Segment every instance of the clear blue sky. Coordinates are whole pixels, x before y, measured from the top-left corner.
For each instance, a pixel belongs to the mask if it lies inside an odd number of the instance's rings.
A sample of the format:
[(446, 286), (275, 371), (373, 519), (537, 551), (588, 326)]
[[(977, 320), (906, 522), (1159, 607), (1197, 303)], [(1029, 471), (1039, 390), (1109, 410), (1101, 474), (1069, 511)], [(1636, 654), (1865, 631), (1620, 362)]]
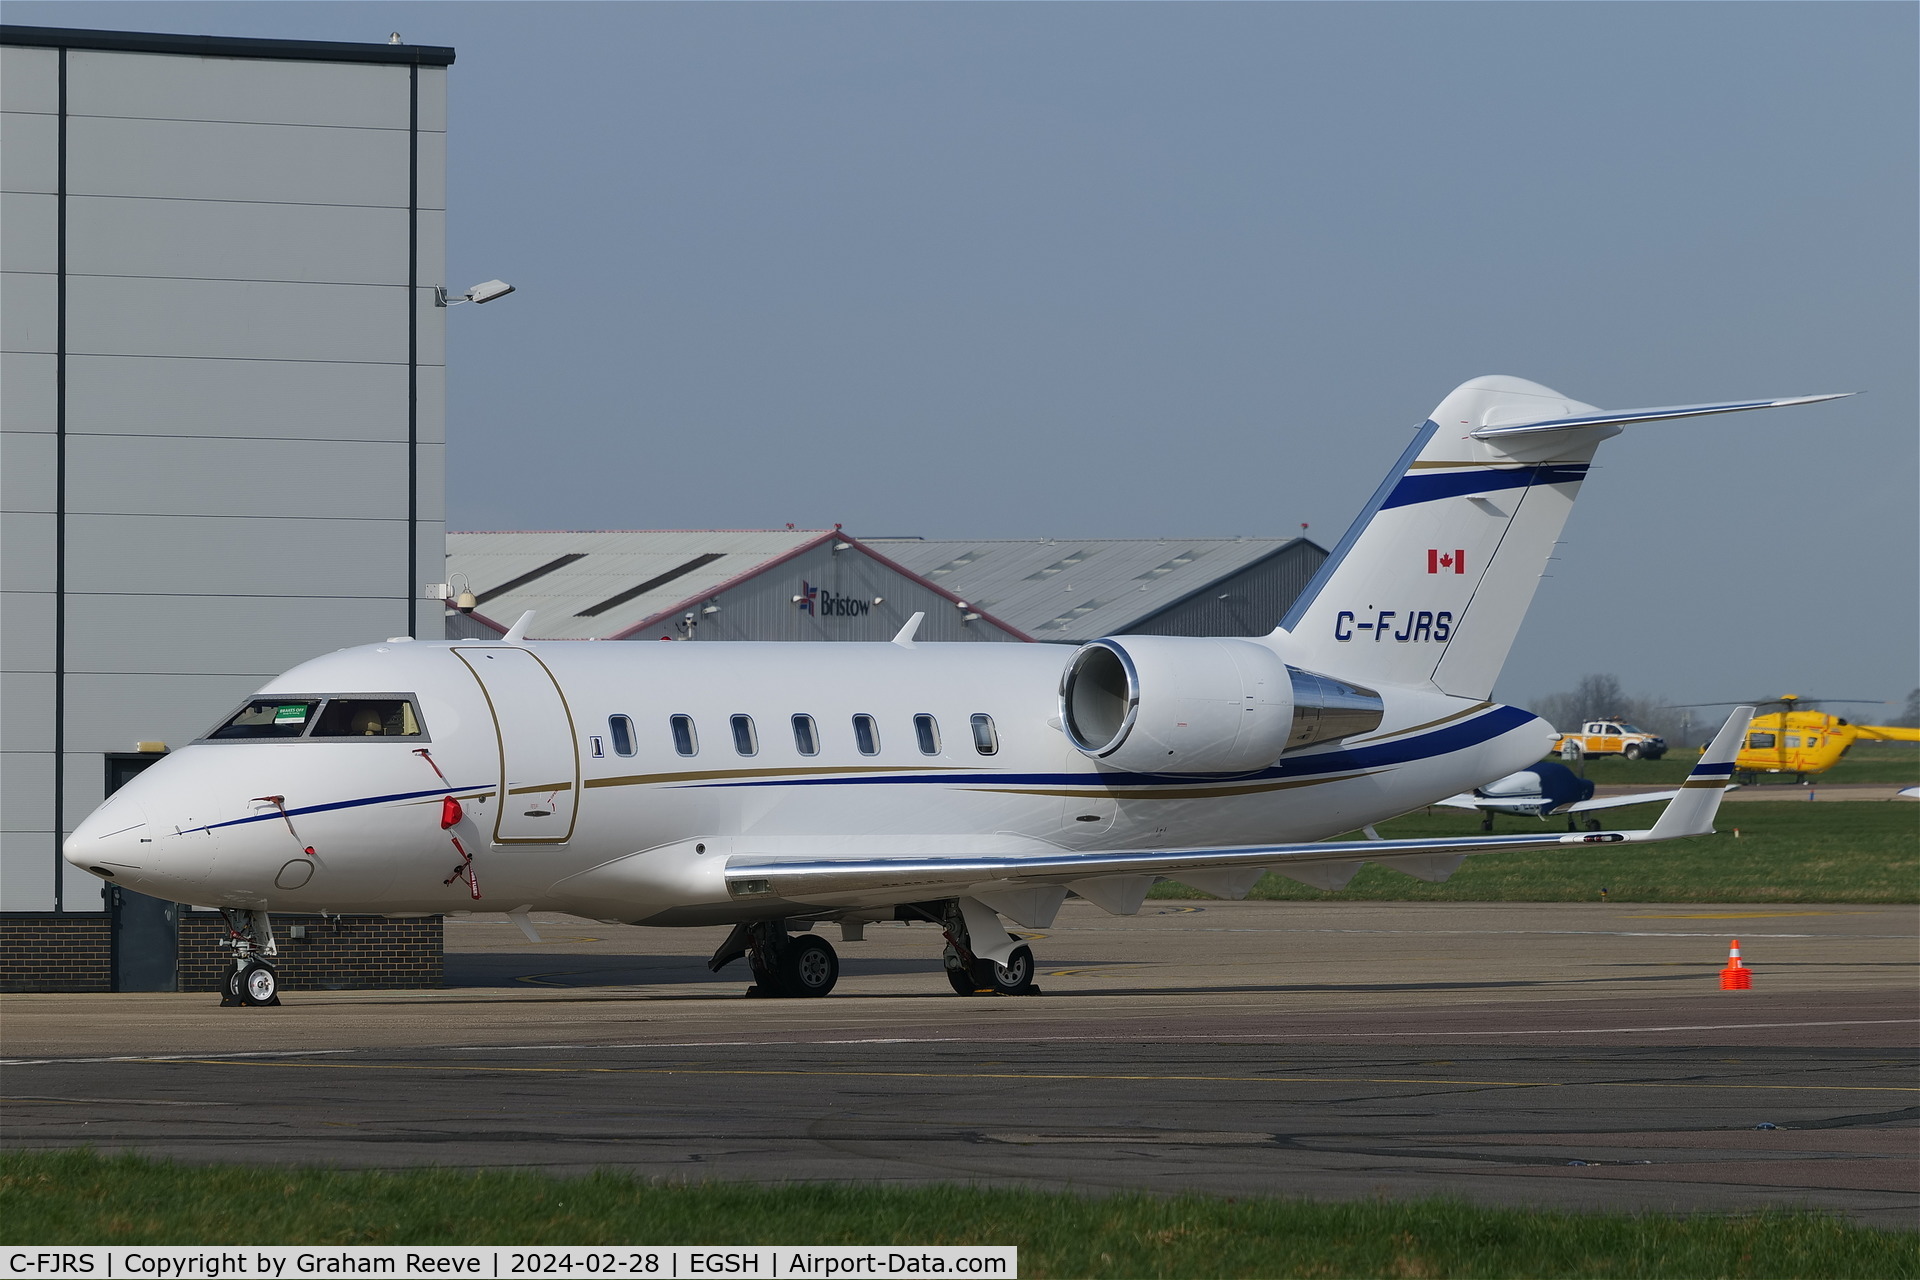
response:
[(1499, 690), (1518, 702), (1607, 670), (1636, 692), (1690, 701), (1787, 692), (1902, 699), (1916, 675), (1916, 6), (1896, 3), (1214, 4), (14, 3), (8, 22), (151, 30), (453, 45), (450, 285), (503, 276), (521, 288), (512, 300), (450, 314), (450, 515), (454, 528), (757, 527), (843, 523), (856, 534), (1122, 536), (1310, 533), (1330, 546), (1430, 408), (1468, 376), (1515, 373), (1608, 408), (1845, 390), (1867, 393), (1830, 406), (1635, 428), (1605, 447)]

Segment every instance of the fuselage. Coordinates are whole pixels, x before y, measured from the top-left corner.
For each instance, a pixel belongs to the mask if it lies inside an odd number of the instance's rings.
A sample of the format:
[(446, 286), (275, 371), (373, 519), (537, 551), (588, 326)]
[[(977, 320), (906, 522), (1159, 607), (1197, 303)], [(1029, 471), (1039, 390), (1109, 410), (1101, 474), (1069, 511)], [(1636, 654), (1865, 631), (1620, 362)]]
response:
[[(803, 853), (814, 857), (1129, 850), (1318, 839), (1394, 816), (1536, 761), (1550, 730), (1526, 711), (1417, 689), (1380, 688), (1385, 718), (1368, 734), (1293, 752), (1254, 772), (1229, 775), (1144, 774), (1116, 769), (1077, 750), (1060, 729), (1060, 678), (1073, 649), (1051, 645), (390, 642), (336, 652), (296, 667), (259, 691), (259, 737), (209, 737), (175, 752), (112, 797), (65, 842), (69, 862), (137, 891), (184, 902), (258, 910), (409, 913), (536, 908), (636, 923), (701, 924), (756, 918), (754, 907), (729, 899), (722, 870), (727, 856)], [(388, 724), (355, 729), (328, 708), (388, 707)]]

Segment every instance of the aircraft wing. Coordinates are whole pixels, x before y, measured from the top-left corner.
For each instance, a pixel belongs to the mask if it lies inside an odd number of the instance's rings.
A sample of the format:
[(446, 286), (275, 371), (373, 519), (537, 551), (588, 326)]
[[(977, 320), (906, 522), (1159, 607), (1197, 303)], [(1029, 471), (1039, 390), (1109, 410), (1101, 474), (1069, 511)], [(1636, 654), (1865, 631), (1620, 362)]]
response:
[(1117, 914), (1131, 914), (1155, 879), (1168, 876), (1227, 897), (1241, 897), (1267, 869), (1325, 888), (1342, 888), (1364, 862), (1375, 862), (1427, 880), (1445, 880), (1469, 854), (1660, 840), (1708, 834), (1753, 709), (1738, 707), (1650, 830), (1306, 842), (1136, 850), (1030, 852), (886, 858), (783, 858), (775, 854), (733, 855), (726, 864), (725, 879), (731, 898), (787, 902), (797, 907), (852, 908), (959, 895), (973, 898), (1029, 927), (1045, 927), (1069, 889)]

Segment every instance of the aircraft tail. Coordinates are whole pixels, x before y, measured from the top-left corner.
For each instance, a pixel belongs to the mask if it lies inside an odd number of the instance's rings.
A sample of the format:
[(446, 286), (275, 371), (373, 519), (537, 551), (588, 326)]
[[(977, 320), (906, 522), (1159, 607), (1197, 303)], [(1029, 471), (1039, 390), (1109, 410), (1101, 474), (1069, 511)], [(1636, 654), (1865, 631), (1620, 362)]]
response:
[(1439, 405), (1281, 624), (1303, 662), (1355, 679), (1407, 686), (1432, 686), (1455, 697), (1488, 698), (1600, 442), (1619, 433), (1625, 424), (1813, 402), (1837, 396), (1729, 402), (1616, 412), (1600, 410), (1523, 379), (1490, 375), (1464, 383)]

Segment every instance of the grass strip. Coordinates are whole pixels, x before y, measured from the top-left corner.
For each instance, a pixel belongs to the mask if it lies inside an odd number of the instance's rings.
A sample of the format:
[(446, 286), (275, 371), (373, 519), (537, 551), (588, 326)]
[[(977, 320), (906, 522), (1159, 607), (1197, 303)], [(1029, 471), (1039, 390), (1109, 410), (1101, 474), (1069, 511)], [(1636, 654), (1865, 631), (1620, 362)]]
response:
[[(1802, 801), (1726, 804), (1717, 815), (1718, 836), (1653, 844), (1594, 846), (1473, 856), (1446, 883), (1427, 883), (1374, 864), (1366, 865), (1345, 890), (1330, 894), (1277, 875), (1267, 875), (1248, 896), (1273, 900), (1487, 901), (1598, 901), (1604, 888), (1610, 901), (1682, 903), (1912, 903), (1920, 900), (1920, 806), (1908, 801), (1811, 803)], [(1437, 809), (1378, 824), (1382, 836), (1397, 838), (1478, 834), (1479, 814)], [(1564, 830), (1565, 818), (1539, 819), (1502, 816), (1495, 819), (1498, 833)], [(1604, 814), (1613, 825), (1634, 828), (1649, 826), (1659, 811), (1656, 805)], [(1202, 898), (1210, 896), (1171, 880), (1153, 887), (1154, 898)]]
[(194, 1166), (83, 1151), (0, 1153), (0, 1244), (730, 1245), (1011, 1244), (1021, 1248), (1021, 1274), (1028, 1277), (1873, 1277), (1894, 1280), (1920, 1275), (1920, 1234), (1863, 1228), (1814, 1212), (1671, 1216), (1486, 1209), (1451, 1200), (1318, 1202), (1258, 1197), (1082, 1195), (972, 1186), (654, 1184), (607, 1172), (566, 1179), (526, 1172), (429, 1169), (368, 1172), (252, 1166)]

